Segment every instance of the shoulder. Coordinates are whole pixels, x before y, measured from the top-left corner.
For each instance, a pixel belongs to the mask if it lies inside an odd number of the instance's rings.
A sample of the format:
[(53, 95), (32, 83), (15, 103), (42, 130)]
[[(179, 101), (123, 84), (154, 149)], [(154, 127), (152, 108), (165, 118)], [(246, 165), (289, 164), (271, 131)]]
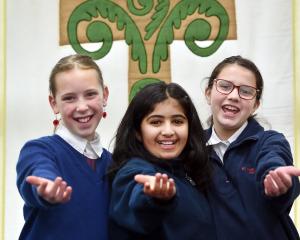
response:
[(265, 153), (270, 152), (275, 153), (273, 152), (280, 153), (284, 153), (290, 157), (291, 153), (290, 145), (284, 134), (274, 130), (266, 130), (262, 127), (256, 122), (254, 126), (250, 124), (250, 134), (248, 139), (254, 140), (254, 144), (255, 148), (252, 148), (256, 151), (260, 151)]
[(117, 174), (117, 176), (124, 175), (130, 175), (130, 176), (138, 174), (154, 174), (157, 172), (157, 168), (151, 163), (144, 159), (140, 158), (131, 158), (120, 168)]
[(101, 157), (106, 158), (104, 159), (109, 159), (109, 161), (112, 157), (111, 151), (110, 153), (107, 149), (103, 148), (103, 151)]
[(24, 152), (28, 151), (33, 153), (34, 152), (40, 152), (46, 151), (53, 152), (60, 151), (60, 149), (63, 149), (63, 146), (67, 146), (68, 144), (61, 138), (57, 135), (54, 135), (50, 136), (46, 136), (31, 140), (27, 141), (23, 146), (21, 149), (21, 153)]
[(55, 161), (58, 151), (58, 147), (61, 147), (61, 144), (55, 144), (54, 136), (45, 136), (47, 137), (42, 137), (37, 139), (31, 140), (25, 143), (20, 152), (18, 160), (17, 169), (24, 167), (22, 166), (27, 167), (35, 165), (39, 165), (39, 166), (43, 165), (43, 163), (50, 161)]
[(266, 130), (261, 126), (257, 120), (253, 119), (251, 119), (247, 127), (250, 131), (250, 133), (252, 133), (258, 138), (259, 142), (263, 142), (272, 140), (273, 141), (287, 141), (284, 135), (281, 133), (277, 131), (273, 130)]
[(61, 143), (61, 142), (65, 141), (62, 138), (57, 135), (53, 134), (55, 135), (48, 136), (45, 136), (30, 140), (25, 143), (25, 145), (28, 144), (40, 143), (40, 144), (44, 143), (45, 144), (51, 144), (57, 142)]
[(279, 131), (271, 130), (266, 130), (254, 119), (250, 119), (247, 126), (242, 133), (240, 137), (242, 138), (240, 139), (253, 139), (259, 141), (264, 141), (270, 138), (281, 139), (285, 139), (284, 135), (283, 134), (278, 132)]
[(30, 140), (25, 143), (23, 147), (24, 148), (35, 146), (51, 146), (55, 140), (53, 139), (55, 138), (54, 135), (52, 136), (45, 136), (35, 139)]
[(110, 165), (111, 165), (112, 161), (112, 155), (107, 149), (103, 148), (103, 151), (100, 158), (102, 162), (103, 161), (104, 162), (106, 167)]
[(138, 174), (151, 175), (155, 175), (156, 171), (154, 166), (148, 162), (140, 158), (132, 158), (127, 161), (117, 172), (112, 182), (112, 192), (114, 193), (119, 192), (121, 195), (123, 191), (124, 193), (124, 188), (130, 189), (137, 185), (137, 183), (135, 180), (135, 176)]
[(276, 145), (280, 145), (288, 147), (290, 146), (288, 141), (284, 135), (284, 134), (281, 133), (273, 130), (269, 130), (265, 131), (261, 134), (260, 135), (258, 139), (258, 144), (262, 145), (266, 144), (274, 146)]
[(206, 141), (208, 141), (212, 133), (212, 127), (207, 128), (209, 129), (204, 130), (204, 134), (206, 139)]
[(126, 167), (130, 167), (147, 168), (154, 168), (154, 164), (150, 162), (145, 159), (136, 157), (129, 159), (127, 163), (125, 165)]

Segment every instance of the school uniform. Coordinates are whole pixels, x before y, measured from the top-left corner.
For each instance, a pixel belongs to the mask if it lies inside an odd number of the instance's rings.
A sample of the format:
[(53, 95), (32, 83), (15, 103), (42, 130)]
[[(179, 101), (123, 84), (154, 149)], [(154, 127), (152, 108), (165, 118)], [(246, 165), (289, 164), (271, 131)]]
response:
[[(164, 164), (155, 165), (145, 160), (138, 158), (132, 158), (120, 169), (113, 180), (109, 214), (110, 216), (110, 233), (111, 239), (126, 240), (151, 240), (155, 239), (172, 240), (181, 240), (185, 239), (190, 240), (211, 240), (216, 239), (216, 232), (212, 217), (210, 208), (206, 198), (195, 186), (193, 181), (186, 176), (181, 160), (163, 160)], [(171, 200), (167, 201), (159, 200), (144, 194), (143, 190), (144, 186), (135, 182), (134, 177), (137, 174), (142, 174), (154, 176), (157, 172), (166, 173), (169, 177), (174, 179), (176, 187), (176, 194)]]
[[(34, 140), (28, 141), (22, 148), (17, 165), (17, 183), (18, 189), (24, 201), (24, 214), (25, 224), (23, 228), (19, 239), (42, 240), (63, 240), (86, 239), (93, 240), (108, 239), (107, 230), (109, 188), (106, 176), (106, 171), (108, 166), (111, 161), (111, 154), (101, 146), (98, 134), (96, 139), (90, 142), (72, 134), (67, 128), (61, 126), (55, 135), (44, 137)], [(26, 177), (31, 175), (54, 180), (57, 176), (61, 176), (73, 190), (70, 201), (63, 204), (51, 204), (40, 197), (37, 193), (36, 187), (31, 185), (26, 182)], [(87, 164), (93, 160), (94, 164)]]
[(267, 197), (264, 192), (263, 181), (266, 175), (271, 170), (281, 166), (293, 165), (293, 160), (289, 144), (285, 137), (282, 134), (272, 130), (266, 131), (261, 127), (255, 119), (251, 119), (243, 125), (239, 131), (226, 141), (217, 140), (212, 128), (207, 130), (208, 145), (211, 145), (211, 151), (210, 158), (214, 166), (213, 173), (213, 183), (208, 195), (216, 225), (218, 239), (225, 240), (269, 240), (275, 240), (300, 239), (297, 231), (289, 215), (293, 202), (299, 194), (300, 188), (298, 177), (292, 177), (293, 184), (286, 194), (278, 197)]

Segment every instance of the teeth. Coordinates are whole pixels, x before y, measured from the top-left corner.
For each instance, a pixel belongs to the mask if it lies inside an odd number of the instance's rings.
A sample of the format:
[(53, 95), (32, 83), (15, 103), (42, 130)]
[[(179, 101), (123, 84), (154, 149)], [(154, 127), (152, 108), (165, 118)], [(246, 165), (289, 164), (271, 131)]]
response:
[(77, 122), (84, 123), (85, 123), (89, 121), (90, 119), (90, 117), (86, 117), (84, 118), (80, 118), (76, 119), (79, 121)]
[(229, 106), (225, 107), (230, 110), (236, 110), (236, 108)]
[(226, 108), (224, 109), (231, 111), (238, 111), (239, 109), (238, 108), (233, 106), (227, 106), (229, 105), (223, 107)]
[(159, 144), (167, 145), (171, 145), (175, 143), (175, 141), (159, 141)]

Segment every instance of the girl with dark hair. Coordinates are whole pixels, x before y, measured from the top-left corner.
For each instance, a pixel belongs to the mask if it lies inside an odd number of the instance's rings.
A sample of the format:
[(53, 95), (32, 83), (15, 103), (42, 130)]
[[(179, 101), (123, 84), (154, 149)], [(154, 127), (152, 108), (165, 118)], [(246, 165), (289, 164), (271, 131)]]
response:
[(210, 208), (205, 195), (209, 185), (211, 168), (206, 149), (203, 130), (195, 108), (188, 94), (178, 85), (174, 83), (167, 84), (163, 82), (146, 86), (138, 93), (130, 103), (117, 131), (113, 153), (113, 170), (112, 190), (110, 206), (110, 233), (112, 239), (176, 239), (215, 239), (215, 230)]
[(211, 205), (217, 229), (218, 239), (238, 240), (243, 239), (271, 240), (299, 239), (299, 235), (289, 215), (290, 210), (294, 201), (299, 194), (299, 181), (296, 176), (300, 176), (300, 170), (293, 167), (293, 160), (289, 144), (283, 134), (271, 130), (267, 131), (252, 117), (259, 106), (263, 90), (263, 79), (256, 65), (251, 61), (240, 56), (232, 56), (219, 63), (212, 72), (206, 90), (207, 103), (211, 106), (212, 116), (211, 127), (207, 130), (208, 144), (211, 148), (210, 159), (214, 166), (212, 187), (207, 195)]

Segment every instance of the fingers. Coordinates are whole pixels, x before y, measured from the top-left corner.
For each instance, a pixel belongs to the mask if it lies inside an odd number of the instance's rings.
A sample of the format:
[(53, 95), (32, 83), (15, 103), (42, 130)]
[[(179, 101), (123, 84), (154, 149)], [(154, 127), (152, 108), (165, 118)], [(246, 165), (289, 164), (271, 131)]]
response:
[(266, 176), (264, 181), (265, 191), (266, 195), (273, 197), (279, 196), (285, 194), (292, 185), (292, 178), (290, 174), (295, 171), (293, 169), (289, 169), (285, 167), (280, 167), (278, 168), (270, 171), (268, 175)]
[(56, 193), (54, 193), (55, 199), (58, 202), (63, 202), (65, 200), (65, 196), (67, 187), (67, 183), (65, 181), (61, 181), (59, 185), (58, 186)]
[(48, 198), (51, 202), (56, 202), (55, 200), (57, 199), (58, 201), (58, 194), (59, 190), (63, 187), (62, 183), (62, 179), (61, 177), (57, 177), (54, 182), (54, 184), (47, 189), (45, 190), (47, 190)]
[(64, 203), (70, 200), (72, 192), (72, 188), (66, 184), (65, 180), (64, 182), (61, 177), (58, 177), (53, 181), (43, 178), (34, 176), (30, 176), (26, 178), (27, 182), (37, 187), (37, 193), (43, 198), (47, 201), (54, 204), (55, 203)]
[(292, 185), (292, 175), (287, 174), (280, 171), (276, 171), (271, 172), (271, 174), (277, 185), (279, 189), (286, 189), (286, 192)]
[(40, 196), (44, 197), (46, 194), (45, 195), (47, 187), (48, 186), (48, 182), (46, 181), (42, 181), (37, 187), (37, 191)]
[(164, 190), (167, 186), (167, 184), (168, 176), (166, 174), (156, 173), (155, 178), (155, 184), (153, 190), (154, 192), (155, 190), (158, 194), (164, 191)]
[(168, 200), (170, 199), (175, 195), (176, 191), (174, 180), (170, 178), (168, 178), (167, 174), (165, 174), (157, 173), (154, 178), (152, 177), (150, 182), (146, 182), (144, 185), (144, 190), (145, 194), (146, 194), (153, 197), (161, 199)]
[(292, 177), (295, 176), (297, 177), (300, 176), (300, 169), (297, 168), (293, 166), (283, 166), (270, 171), (267, 175), (264, 180), (265, 194), (269, 196), (274, 197), (282, 195), (286, 193), (292, 186)]
[(38, 194), (42, 197), (47, 201), (51, 203), (56, 203), (55, 198), (55, 194), (57, 191), (58, 185), (62, 179), (60, 178), (56, 178), (54, 182), (46, 179), (41, 179), (41, 183), (40, 184), (37, 188), (37, 190)]
[(69, 186), (67, 186), (65, 190), (61, 199), (61, 203), (63, 203), (68, 202), (71, 198), (72, 192), (72, 188)]
[(152, 191), (150, 192), (158, 194), (162, 191), (166, 184), (168, 178), (166, 174), (156, 173), (156, 175), (154, 176), (148, 176), (147, 186), (147, 191)]
[(135, 178), (134, 176), (135, 181), (141, 184), (145, 184), (146, 182), (150, 182), (152, 178), (153, 180), (154, 176), (145, 175), (141, 174), (137, 174), (139, 175), (135, 175)]
[(265, 177), (264, 182), (265, 193), (267, 196), (274, 197), (279, 195), (278, 188), (274, 181), (273, 180), (270, 174), (269, 174)]
[(168, 195), (172, 196), (173, 197), (176, 193), (176, 189), (174, 180), (171, 178), (170, 177), (169, 182)]

